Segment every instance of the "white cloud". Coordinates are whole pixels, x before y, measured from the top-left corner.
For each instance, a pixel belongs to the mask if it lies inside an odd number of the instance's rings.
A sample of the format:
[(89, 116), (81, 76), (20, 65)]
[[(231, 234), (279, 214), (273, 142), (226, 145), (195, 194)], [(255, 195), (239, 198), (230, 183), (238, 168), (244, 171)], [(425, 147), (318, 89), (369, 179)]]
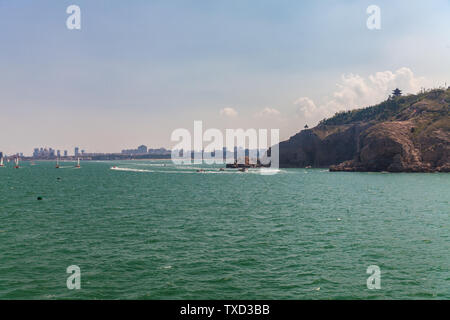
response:
[(279, 116), (280, 114), (280, 113), (277, 109), (273, 108), (266, 107), (261, 111), (255, 114), (255, 117), (272, 117)]
[(335, 112), (370, 106), (378, 103), (387, 99), (392, 90), (398, 87), (405, 93), (415, 93), (419, 91), (422, 86), (425, 86), (426, 80), (422, 78), (415, 77), (413, 73), (409, 68), (404, 67), (393, 72), (391, 71), (377, 72), (366, 79), (358, 75), (350, 74), (341, 76), (341, 82), (337, 84), (338, 89), (332, 94), (332, 98), (326, 98), (323, 103), (317, 105), (314, 101), (307, 97), (300, 98), (293, 103), (297, 106), (297, 113), (303, 120), (314, 123), (326, 117), (332, 116)]
[(297, 115), (303, 118), (309, 118), (318, 112), (317, 108), (314, 102), (314, 101), (307, 97), (302, 97), (298, 99), (293, 103), (297, 106)]
[(228, 107), (227, 107), (220, 110), (220, 114), (221, 116), (230, 117), (235, 117), (239, 114), (237, 112), (234, 108)]

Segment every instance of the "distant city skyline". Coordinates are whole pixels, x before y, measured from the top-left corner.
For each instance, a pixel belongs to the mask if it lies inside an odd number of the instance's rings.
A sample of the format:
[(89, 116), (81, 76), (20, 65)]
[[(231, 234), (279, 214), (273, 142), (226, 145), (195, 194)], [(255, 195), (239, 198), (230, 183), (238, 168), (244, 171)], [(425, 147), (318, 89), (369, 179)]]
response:
[(194, 120), (202, 120), (207, 128), (280, 129), (280, 139), (285, 140), (307, 125), (311, 127), (337, 111), (363, 107), (383, 101), (396, 86), (406, 93), (416, 93), (423, 87), (436, 87), (450, 84), (450, 37), (449, 0), (433, 0), (424, 2), (378, 0), (375, 4), (381, 8), (381, 30), (369, 30), (366, 24), (368, 7), (373, 1), (295, 1), (283, 0), (239, 1), (151, 1), (137, 0), (132, 2), (79, 0), (76, 4), (81, 8), (81, 30), (69, 30), (66, 25), (68, 1), (0, 1), (0, 40), (3, 45), (0, 51), (0, 85), (2, 92), (0, 103), (0, 150), (7, 154), (22, 152), (29, 155), (35, 147), (44, 143), (57, 150), (73, 152), (75, 146), (96, 153), (111, 153), (143, 144), (170, 149), (176, 143), (170, 141), (171, 132), (178, 128), (192, 129)]
[[(22, 152), (24, 151), (8, 153), (0, 149), (0, 157), (4, 155), (7, 156), (13, 156), (18, 154), (23, 156), (44, 157), (55, 157), (82, 156), (86, 154), (93, 154), (99, 152), (89, 152), (79, 147), (74, 147), (72, 154), (67, 150), (63, 150), (51, 147), (36, 147), (30, 152)], [(126, 149), (118, 150), (111, 152), (100, 152), (103, 153), (128, 154), (143, 154), (150, 153), (156, 151), (160, 151), (167, 150), (163, 147), (157, 148), (149, 148), (145, 145), (141, 145), (134, 149)]]

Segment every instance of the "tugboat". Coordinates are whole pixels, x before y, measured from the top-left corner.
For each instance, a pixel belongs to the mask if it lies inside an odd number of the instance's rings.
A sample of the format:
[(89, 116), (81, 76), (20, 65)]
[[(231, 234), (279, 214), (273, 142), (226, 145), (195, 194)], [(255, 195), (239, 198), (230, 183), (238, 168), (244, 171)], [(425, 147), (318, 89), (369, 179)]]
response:
[(251, 163), (251, 162), (248, 156), (247, 155), (244, 159), (244, 161), (241, 161), (235, 160), (234, 163), (228, 163), (226, 164), (226, 168), (240, 169), (245, 168), (253, 168), (270, 167), (270, 165), (264, 165), (259, 161), (261, 160), (257, 159), (256, 163)]

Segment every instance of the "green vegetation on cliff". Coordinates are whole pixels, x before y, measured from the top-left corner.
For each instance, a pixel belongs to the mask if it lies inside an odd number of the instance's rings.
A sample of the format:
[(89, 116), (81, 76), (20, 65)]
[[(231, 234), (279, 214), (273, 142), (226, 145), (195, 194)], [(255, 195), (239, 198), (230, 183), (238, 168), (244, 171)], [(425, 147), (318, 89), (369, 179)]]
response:
[(329, 166), (332, 171), (379, 171), (402, 172), (450, 172), (450, 88), (428, 90), (415, 95), (391, 97), (387, 100), (375, 106), (338, 113), (331, 118), (322, 120), (319, 125), (311, 129), (303, 130), (286, 141), (280, 143), (280, 167), (304, 167), (308, 166), (321, 167)]
[[(416, 112), (424, 111), (421, 107), (425, 106), (427, 112), (431, 112), (430, 118), (438, 119), (444, 116), (448, 116), (450, 101), (450, 89), (434, 89), (414, 95), (401, 96), (397, 97), (393, 97), (377, 105), (360, 109), (339, 112), (330, 118), (322, 120), (319, 124), (320, 126), (327, 125), (343, 125), (361, 122), (376, 122), (400, 120), (414, 116)], [(433, 102), (437, 102), (441, 107), (433, 108)], [(420, 106), (415, 105), (420, 101)]]

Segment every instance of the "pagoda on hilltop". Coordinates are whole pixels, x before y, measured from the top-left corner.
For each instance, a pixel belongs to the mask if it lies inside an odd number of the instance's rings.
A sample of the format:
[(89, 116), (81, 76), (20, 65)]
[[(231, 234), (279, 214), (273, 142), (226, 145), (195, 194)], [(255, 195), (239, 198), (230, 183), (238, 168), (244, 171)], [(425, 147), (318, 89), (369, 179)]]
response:
[(392, 95), (395, 97), (397, 97), (402, 95), (402, 91), (398, 88), (396, 88), (396, 89), (392, 91)]

